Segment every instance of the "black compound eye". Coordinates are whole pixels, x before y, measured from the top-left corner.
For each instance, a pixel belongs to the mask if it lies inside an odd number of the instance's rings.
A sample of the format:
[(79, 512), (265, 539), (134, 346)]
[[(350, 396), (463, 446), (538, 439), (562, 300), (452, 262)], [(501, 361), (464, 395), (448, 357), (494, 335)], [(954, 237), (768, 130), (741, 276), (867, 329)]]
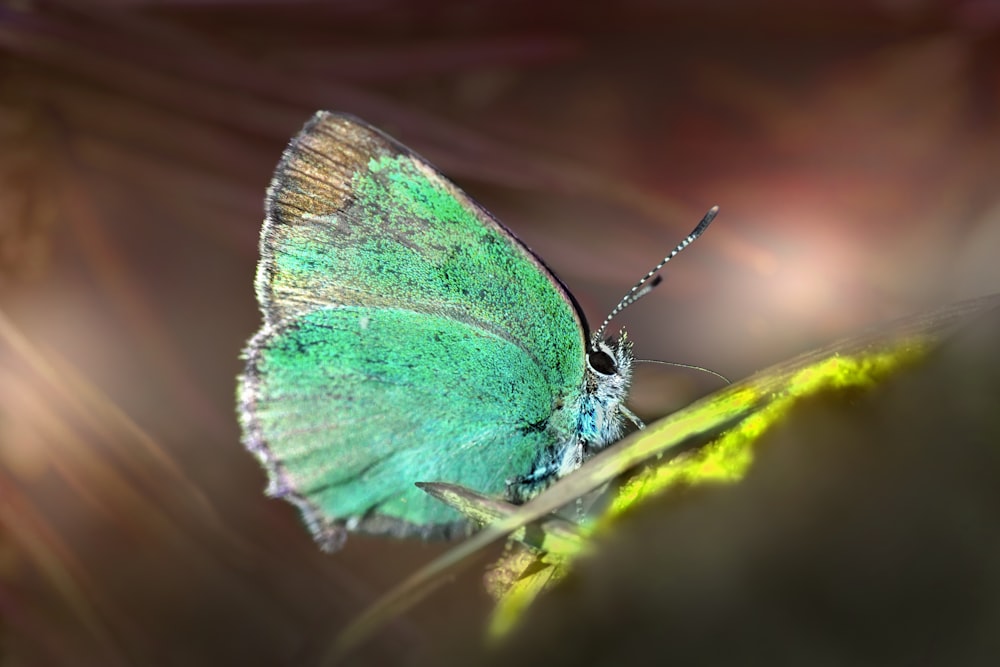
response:
[(612, 357), (602, 350), (594, 350), (589, 353), (588, 357), (590, 365), (595, 371), (603, 375), (612, 375), (616, 373), (618, 369)]

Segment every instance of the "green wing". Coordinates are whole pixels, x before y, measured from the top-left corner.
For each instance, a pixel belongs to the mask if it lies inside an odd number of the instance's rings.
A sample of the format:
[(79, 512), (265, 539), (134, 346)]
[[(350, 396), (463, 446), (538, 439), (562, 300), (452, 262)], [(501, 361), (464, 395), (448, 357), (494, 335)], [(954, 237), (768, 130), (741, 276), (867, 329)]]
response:
[(582, 320), (569, 293), (539, 259), (497, 221), (418, 156), (379, 131), (352, 117), (319, 111), (290, 144), (276, 170), (268, 195), (267, 216), (262, 232), (257, 291), (266, 322), (272, 325), (319, 307), (335, 305), (400, 306), (453, 318), (506, 337), (534, 357), (550, 385), (565, 393), (577, 391), (583, 378), (585, 345)]
[(271, 474), (269, 493), (298, 504), (315, 536), (323, 543), (342, 539), (341, 524), (373, 533), (447, 535), (461, 523), (459, 514), (415, 487), (417, 481), (453, 481), (497, 496), (503, 492), (506, 480), (529, 469), (537, 451), (554, 442), (564, 428), (552, 420), (554, 398), (536, 363), (524, 350), (504, 338), (452, 318), (394, 308), (347, 306), (313, 310), (274, 328), (266, 328), (251, 342), (241, 395), (248, 443)]
[(245, 443), (269, 469), (270, 492), (296, 503), (319, 541), (332, 549), (340, 544), (346, 527), (374, 533), (446, 535), (461, 517), (413, 487), (419, 481), (449, 481), (497, 495), (507, 479), (528, 472), (538, 451), (572, 435), (568, 412), (582, 389), (585, 359), (584, 327), (573, 298), (543, 264), (507, 230), (418, 156), (374, 129), (353, 118), (319, 112), (292, 141), (277, 168), (268, 195), (256, 291), (266, 322), (246, 348), (247, 368), (239, 387)]

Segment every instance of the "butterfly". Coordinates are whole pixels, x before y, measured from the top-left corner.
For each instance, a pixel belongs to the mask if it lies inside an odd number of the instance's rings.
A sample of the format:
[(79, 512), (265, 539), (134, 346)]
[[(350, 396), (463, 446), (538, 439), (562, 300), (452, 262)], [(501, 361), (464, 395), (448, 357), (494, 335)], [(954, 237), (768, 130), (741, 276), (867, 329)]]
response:
[(288, 144), (268, 189), (255, 291), (265, 321), (244, 350), (245, 370), (239, 379), (238, 400), (245, 447), (258, 458), (268, 473), (268, 495), (295, 503), (316, 540), (327, 551), (342, 547), (348, 531), (400, 537), (453, 537), (468, 534), (469, 524), (460, 513), (416, 488), (416, 482), (451, 482), (517, 503), (528, 500), (622, 436), (627, 421), (641, 428), (643, 423), (625, 406), (633, 365), (632, 345), (624, 331), (605, 337), (609, 319), (649, 291), (660, 268), (706, 229), (718, 209), (712, 209), (695, 230), (635, 286), (593, 334), (576, 299), (545, 263), (498, 221), (414, 152), (362, 121), (347, 115), (319, 111)]

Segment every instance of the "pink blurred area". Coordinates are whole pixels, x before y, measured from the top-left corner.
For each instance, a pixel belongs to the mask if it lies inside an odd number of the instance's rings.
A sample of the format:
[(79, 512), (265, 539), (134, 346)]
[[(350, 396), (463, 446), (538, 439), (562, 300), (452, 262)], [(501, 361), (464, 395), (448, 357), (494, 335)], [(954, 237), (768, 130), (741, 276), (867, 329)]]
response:
[[(597, 9), (574, 2), (284, 2), (261, 0), (53, 1), (7, 2), (0, 10), (0, 415), (0, 644), (9, 665), (315, 664), (329, 639), (374, 598), (444, 547), (351, 537), (344, 552), (328, 557), (315, 548), (290, 506), (263, 497), (264, 475), (239, 443), (233, 395), (241, 348), (260, 323), (252, 288), (264, 191), (285, 142), (317, 108), (351, 112), (382, 128), (430, 159), (537, 251), (576, 294), (593, 324), (716, 203), (722, 212), (707, 234), (668, 267), (663, 285), (620, 317), (641, 357), (708, 366), (735, 379), (818, 344), (921, 309), (1000, 290), (1000, 11), (988, 0), (832, 2), (624, 2)], [(488, 604), (474, 572), (391, 628), (362, 658), (369, 664), (397, 664), (485, 614)], [(652, 419), (715, 387), (711, 378), (649, 365), (638, 370), (633, 406)]]

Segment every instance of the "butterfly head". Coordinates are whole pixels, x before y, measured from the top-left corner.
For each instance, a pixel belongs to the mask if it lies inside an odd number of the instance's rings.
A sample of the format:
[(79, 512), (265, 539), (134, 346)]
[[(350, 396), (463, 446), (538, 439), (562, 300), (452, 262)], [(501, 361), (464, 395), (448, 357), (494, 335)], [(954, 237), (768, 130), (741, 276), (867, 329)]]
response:
[(622, 416), (631, 381), (633, 361), (632, 343), (622, 330), (617, 337), (609, 337), (603, 340), (592, 339), (588, 349), (586, 379), (582, 411), (581, 434), (592, 450), (600, 449), (619, 438), (622, 431)]
[(623, 329), (617, 337), (605, 337), (605, 333), (612, 320), (621, 312), (644, 296), (662, 282), (659, 272), (670, 260), (682, 251), (704, 232), (718, 213), (718, 207), (712, 207), (692, 232), (627, 292), (591, 336), (588, 346), (586, 379), (581, 407), (581, 419), (579, 432), (591, 450), (603, 448), (621, 436), (623, 417), (642, 429), (642, 422), (624, 404), (630, 385), (634, 359), (631, 343)]
[(602, 341), (592, 338), (587, 355), (587, 364), (588, 376), (594, 378), (595, 382), (603, 382), (602, 378), (623, 377), (627, 382), (631, 375), (631, 369), (633, 361), (632, 343), (629, 339), (626, 332), (622, 329), (617, 337), (613, 336), (606, 338)]

